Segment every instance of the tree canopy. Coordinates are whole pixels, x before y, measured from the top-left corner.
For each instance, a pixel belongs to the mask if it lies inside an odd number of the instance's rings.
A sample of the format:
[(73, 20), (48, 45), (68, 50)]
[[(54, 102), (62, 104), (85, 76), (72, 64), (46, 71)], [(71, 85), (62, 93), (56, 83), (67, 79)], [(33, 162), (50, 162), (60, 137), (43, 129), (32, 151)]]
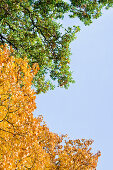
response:
[(2, 170), (6, 169), (11, 170), (28, 170), (26, 169), (35, 170), (49, 170), (63, 170), (61, 169), (70, 170), (80, 170), (95, 169), (97, 165), (98, 159), (100, 155), (100, 151), (95, 154), (92, 153), (91, 148), (92, 140), (81, 139), (71, 140), (65, 135), (58, 136), (58, 134), (51, 132), (44, 121), (42, 116), (38, 116), (37, 118), (33, 117), (33, 112), (36, 107), (35, 100), (35, 92), (31, 87), (33, 78), (39, 69), (38, 64), (33, 65), (32, 69), (29, 65), (27, 58), (15, 58), (12, 54), (12, 47), (10, 51), (6, 45), (4, 46), (0, 46), (0, 169)]
[[(92, 21), (93, 18), (98, 18), (101, 14), (103, 7), (108, 8), (113, 5), (113, 0), (70, 0), (70, 3), (61, 0), (5, 0), (0, 0), (0, 43), (2, 44), (6, 43), (10, 45), (14, 48), (15, 56), (24, 58), (26, 56), (28, 57), (29, 63), (31, 67), (34, 63), (39, 63), (40, 70), (33, 79), (33, 82), (38, 92), (36, 93), (45, 92), (49, 89), (54, 89), (54, 81), (57, 82), (58, 86), (68, 88), (70, 83), (73, 83), (74, 81), (72, 77), (72, 73), (69, 66), (70, 60), (70, 50), (69, 45), (71, 41), (75, 39), (76, 33), (80, 30), (79, 26), (76, 26), (65, 28), (59, 23), (59, 19), (63, 19), (66, 13), (67, 13), (70, 18), (78, 17), (85, 25), (89, 25)], [(64, 33), (61, 31), (64, 30)]]

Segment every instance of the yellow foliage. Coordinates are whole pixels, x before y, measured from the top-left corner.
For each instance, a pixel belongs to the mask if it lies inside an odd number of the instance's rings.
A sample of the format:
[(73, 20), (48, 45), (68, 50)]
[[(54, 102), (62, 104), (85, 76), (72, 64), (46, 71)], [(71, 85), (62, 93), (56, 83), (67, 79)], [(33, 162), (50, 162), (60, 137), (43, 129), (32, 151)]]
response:
[(31, 69), (26, 59), (16, 58), (12, 56), (11, 57), (12, 49), (9, 50), (6, 45), (0, 47), (0, 169), (13, 170), (24, 170), (28, 169), (35, 170), (71, 170), (80, 170), (95, 169), (98, 161), (99, 153), (94, 155), (90, 151), (89, 147), (93, 142), (90, 140), (69, 140), (62, 145), (62, 142), (66, 136), (59, 136), (56, 134), (49, 131), (49, 129), (43, 121), (43, 119), (41, 116), (34, 118), (32, 113), (36, 107), (35, 100), (35, 92), (31, 88), (33, 77), (40, 68), (36, 62)]

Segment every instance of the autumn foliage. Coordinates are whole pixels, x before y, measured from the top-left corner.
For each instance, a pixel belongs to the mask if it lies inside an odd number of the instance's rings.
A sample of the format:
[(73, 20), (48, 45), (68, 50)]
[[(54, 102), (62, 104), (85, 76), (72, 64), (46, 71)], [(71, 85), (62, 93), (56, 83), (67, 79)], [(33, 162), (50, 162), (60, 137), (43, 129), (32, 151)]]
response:
[(39, 116), (36, 118), (33, 117), (33, 112), (36, 107), (35, 100), (35, 91), (31, 87), (33, 78), (39, 69), (39, 67), (37, 63), (34, 64), (32, 68), (28, 65), (28, 59), (16, 58), (12, 55), (13, 53), (12, 48), (9, 49), (6, 45), (0, 47), (0, 169), (17, 170), (31, 169), (36, 170), (54, 170), (52, 169), (61, 170), (82, 170), (95, 169), (97, 165), (98, 159), (100, 152), (93, 154), (90, 146), (93, 141), (84, 139), (80, 140), (70, 140), (64, 135), (59, 136), (58, 134), (49, 131), (49, 129), (43, 120), (42, 116)]

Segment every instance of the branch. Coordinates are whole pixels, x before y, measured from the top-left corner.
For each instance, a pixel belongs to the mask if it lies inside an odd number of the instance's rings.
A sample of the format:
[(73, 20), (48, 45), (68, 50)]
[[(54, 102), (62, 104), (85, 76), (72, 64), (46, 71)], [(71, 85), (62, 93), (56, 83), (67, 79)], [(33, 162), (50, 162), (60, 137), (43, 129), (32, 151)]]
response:
[(18, 49), (14, 44), (1, 34), (0, 33), (1, 40), (4, 39), (5, 40), (18, 51)]
[[(47, 40), (42, 31), (41, 28), (38, 28), (42, 26), (37, 26), (34, 22), (33, 18), (32, 18), (30, 10), (22, 5), (21, 5), (28, 13), (32, 23), (34, 27), (35, 28), (39, 29), (46, 42), (47, 42)], [(47, 30), (49, 30), (44, 27), (43, 28)]]
[(12, 27), (11, 26), (7, 21), (6, 23), (9, 27), (11, 30), (16, 31), (18, 31)]

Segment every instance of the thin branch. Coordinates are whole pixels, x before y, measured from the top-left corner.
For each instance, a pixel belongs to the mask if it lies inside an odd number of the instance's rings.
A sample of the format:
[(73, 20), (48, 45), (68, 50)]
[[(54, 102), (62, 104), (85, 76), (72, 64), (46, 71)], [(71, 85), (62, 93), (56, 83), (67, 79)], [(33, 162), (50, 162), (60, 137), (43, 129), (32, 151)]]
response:
[(8, 22), (5, 23), (8, 25), (10, 29), (17, 32), (17, 30), (12, 27), (11, 26)]
[(5, 40), (11, 45), (18, 51), (18, 49), (14, 44), (1, 34), (0, 35), (1, 39), (4, 39)]

